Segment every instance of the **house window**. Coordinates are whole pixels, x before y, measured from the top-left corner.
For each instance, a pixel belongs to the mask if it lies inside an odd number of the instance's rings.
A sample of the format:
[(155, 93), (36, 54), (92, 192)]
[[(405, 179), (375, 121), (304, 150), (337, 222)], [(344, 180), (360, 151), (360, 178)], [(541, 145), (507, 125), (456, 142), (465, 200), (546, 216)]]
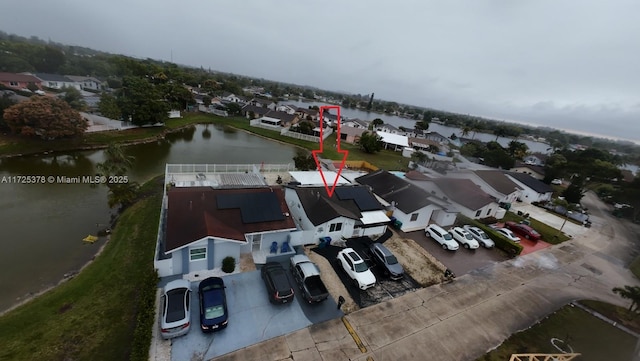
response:
[(10, 86), (18, 86), (19, 84), (19, 83), (14, 81), (10, 81)]
[(206, 256), (207, 251), (205, 247), (201, 248), (190, 249), (190, 261), (195, 261), (199, 260), (206, 259), (207, 254)]
[(342, 223), (334, 223), (330, 225), (330, 232), (336, 232), (341, 231), (342, 227)]
[(481, 214), (481, 210), (478, 210), (475, 215), (477, 217), (479, 217)]
[(419, 213), (415, 213), (411, 215), (410, 221), (412, 222), (417, 220), (419, 215)]
[(488, 209), (486, 214), (487, 216), (491, 213), (492, 209)]

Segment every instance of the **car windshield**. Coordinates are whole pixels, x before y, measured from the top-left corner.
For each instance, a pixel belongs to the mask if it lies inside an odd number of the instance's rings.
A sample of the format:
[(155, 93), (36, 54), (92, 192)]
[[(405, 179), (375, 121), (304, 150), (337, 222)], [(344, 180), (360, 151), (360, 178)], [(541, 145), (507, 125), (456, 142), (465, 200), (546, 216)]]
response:
[(167, 309), (166, 322), (170, 323), (173, 322), (179, 321), (185, 318), (185, 298), (186, 288), (181, 288), (172, 290), (167, 293), (167, 303), (168, 301)]
[(359, 273), (367, 271), (368, 269), (367, 265), (363, 262), (358, 262), (360, 263), (355, 263), (354, 266), (355, 272), (357, 272)]
[(443, 236), (444, 239), (447, 240), (452, 240), (452, 238), (451, 234), (447, 233), (446, 232)]
[(395, 256), (394, 255), (390, 255), (386, 257), (386, 263), (390, 265), (397, 264), (398, 262)]
[(487, 234), (483, 232), (480, 232), (478, 233), (482, 239), (489, 239), (488, 235)]
[(206, 308), (205, 311), (205, 318), (210, 320), (213, 319), (220, 317), (224, 315), (224, 309), (223, 305), (219, 304), (221, 305), (215, 305), (211, 307)]
[(469, 233), (465, 233), (464, 235), (467, 240), (472, 240), (474, 239), (472, 235)]

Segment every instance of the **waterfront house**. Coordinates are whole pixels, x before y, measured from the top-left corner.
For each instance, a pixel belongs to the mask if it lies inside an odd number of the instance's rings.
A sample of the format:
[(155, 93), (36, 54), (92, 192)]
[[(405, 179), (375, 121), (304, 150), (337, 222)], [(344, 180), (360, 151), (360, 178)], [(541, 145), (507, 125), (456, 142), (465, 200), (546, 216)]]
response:
[(27, 74), (19, 74), (3, 72), (0, 72), (0, 84), (12, 88), (21, 90), (22, 89), (28, 89), (28, 86), (34, 86), (40, 89), (42, 85), (42, 81), (34, 76)]

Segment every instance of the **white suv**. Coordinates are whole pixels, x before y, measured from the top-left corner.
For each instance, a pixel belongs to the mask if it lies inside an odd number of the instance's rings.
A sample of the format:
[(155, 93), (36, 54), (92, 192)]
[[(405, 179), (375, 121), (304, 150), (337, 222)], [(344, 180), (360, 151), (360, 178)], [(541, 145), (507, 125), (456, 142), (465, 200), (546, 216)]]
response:
[(345, 271), (361, 290), (365, 290), (374, 286), (376, 282), (376, 278), (369, 268), (365, 261), (351, 248), (346, 248), (337, 254), (337, 260)]
[(452, 235), (437, 225), (432, 224), (425, 227), (425, 234), (429, 237), (433, 239), (442, 245), (443, 249), (456, 251), (459, 247), (458, 243), (453, 239)]
[(456, 227), (451, 230), (452, 237), (461, 244), (467, 249), (475, 249), (479, 248), (479, 244), (469, 232), (460, 227)]

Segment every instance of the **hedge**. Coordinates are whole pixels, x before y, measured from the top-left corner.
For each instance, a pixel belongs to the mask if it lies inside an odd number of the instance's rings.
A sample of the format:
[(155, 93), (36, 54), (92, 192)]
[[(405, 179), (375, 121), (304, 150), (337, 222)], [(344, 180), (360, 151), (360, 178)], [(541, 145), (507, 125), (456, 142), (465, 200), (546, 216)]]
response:
[(523, 249), (523, 246), (508, 239), (487, 225), (477, 220), (471, 219), (460, 214), (458, 216), (458, 221), (464, 224), (468, 224), (477, 227), (481, 229), (494, 241), (496, 248), (500, 249), (504, 251), (511, 256), (515, 257), (521, 253)]

